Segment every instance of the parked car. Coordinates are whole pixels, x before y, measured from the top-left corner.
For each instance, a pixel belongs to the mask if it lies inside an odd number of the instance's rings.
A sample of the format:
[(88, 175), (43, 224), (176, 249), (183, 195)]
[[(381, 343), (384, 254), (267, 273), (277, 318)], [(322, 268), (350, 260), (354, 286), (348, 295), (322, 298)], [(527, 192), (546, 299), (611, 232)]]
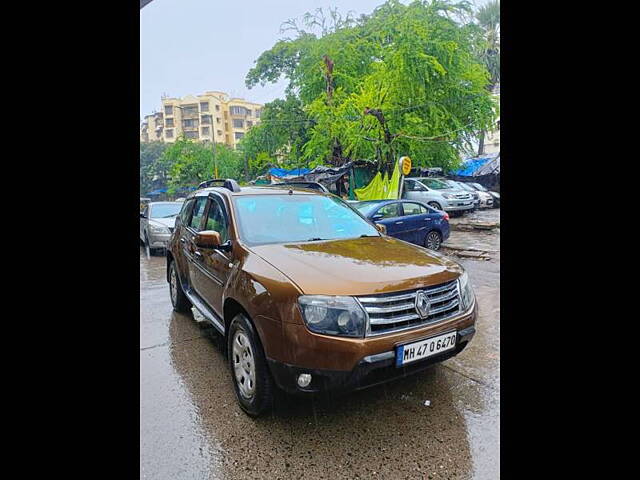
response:
[(470, 192), (475, 195), (478, 195), (479, 199), (479, 208), (489, 208), (493, 207), (493, 201), (494, 201), (492, 196), (486, 192), (481, 191), (475, 188), (469, 183), (468, 183), (458, 181), (454, 183), (456, 183), (462, 188)]
[(308, 190), (271, 187), (242, 187), (230, 182), (225, 187), (208, 187), (189, 195), (176, 222), (167, 253), (167, 278), (173, 309), (187, 313), (192, 305), (225, 337), (229, 370), (239, 405), (248, 415), (257, 416), (271, 405), (275, 387), (290, 393), (304, 394), (359, 389), (413, 373), (462, 352), (474, 335), (477, 311), (473, 290), (462, 266), (442, 255), (386, 235), (338, 196)]
[(325, 193), (330, 193), (329, 189), (323, 185), (317, 182), (284, 182), (282, 183), (267, 185), (273, 187), (282, 187), (286, 186), (311, 189)]
[(448, 239), (450, 231), (448, 214), (416, 201), (402, 200), (382, 200), (378, 201), (364, 201), (350, 204), (357, 209), (368, 219), (375, 223), (385, 225), (387, 235), (434, 250), (438, 250), (442, 242)]
[(479, 192), (474, 189), (470, 189), (464, 188), (458, 182), (448, 179), (443, 178), (439, 178), (439, 180), (448, 185), (452, 188), (455, 189), (470, 191), (470, 192), (473, 197), (474, 207), (474, 211), (480, 208), (480, 202), (481, 204)]
[(457, 188), (453, 188), (439, 180), (427, 177), (419, 177), (417, 178), (405, 178), (404, 181), (402, 198), (407, 199), (417, 200), (426, 204), (438, 210), (450, 212), (462, 212), (469, 211), (474, 209), (474, 202), (473, 197), (470, 192)]
[(485, 192), (491, 195), (493, 199), (493, 207), (497, 209), (500, 205), (500, 195), (499, 193), (494, 191), (490, 191), (485, 187), (479, 183), (473, 182), (474, 183), (469, 183), (469, 185), (475, 188), (479, 191), (481, 192)]
[(152, 256), (158, 249), (164, 249), (167, 245), (174, 227), (176, 217), (180, 212), (183, 202), (152, 202), (147, 204), (140, 214), (140, 239), (143, 244), (149, 248), (149, 252)]
[(142, 212), (147, 204), (151, 202), (151, 199), (149, 198), (144, 197), (140, 197), (140, 212)]

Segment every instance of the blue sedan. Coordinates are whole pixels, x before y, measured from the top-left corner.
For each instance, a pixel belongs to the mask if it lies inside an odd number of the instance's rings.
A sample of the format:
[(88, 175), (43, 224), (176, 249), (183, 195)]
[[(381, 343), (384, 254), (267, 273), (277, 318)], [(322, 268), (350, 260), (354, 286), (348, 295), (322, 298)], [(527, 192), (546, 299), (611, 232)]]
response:
[(448, 214), (442, 211), (437, 210), (421, 202), (413, 200), (376, 200), (350, 203), (350, 204), (371, 221), (386, 226), (387, 235), (434, 250), (438, 250), (442, 242), (448, 239), (450, 231)]

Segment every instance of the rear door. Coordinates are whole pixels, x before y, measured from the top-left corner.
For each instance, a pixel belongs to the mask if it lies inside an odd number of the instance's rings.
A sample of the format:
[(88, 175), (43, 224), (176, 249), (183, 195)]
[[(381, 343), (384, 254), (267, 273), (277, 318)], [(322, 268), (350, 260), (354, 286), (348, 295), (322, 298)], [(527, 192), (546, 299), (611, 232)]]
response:
[[(205, 300), (218, 316), (223, 317), (222, 296), (233, 264), (231, 253), (214, 249), (196, 247), (194, 255), (194, 264), (199, 271), (194, 287), (199, 296)], [(223, 199), (216, 194), (212, 194), (209, 199), (203, 230), (210, 230), (218, 232), (223, 244), (229, 240), (229, 215)]]
[(424, 206), (420, 204), (411, 202), (405, 202), (402, 204), (404, 215), (403, 219), (405, 223), (407, 241), (423, 246), (425, 234), (432, 228), (434, 220), (430, 214), (429, 210)]

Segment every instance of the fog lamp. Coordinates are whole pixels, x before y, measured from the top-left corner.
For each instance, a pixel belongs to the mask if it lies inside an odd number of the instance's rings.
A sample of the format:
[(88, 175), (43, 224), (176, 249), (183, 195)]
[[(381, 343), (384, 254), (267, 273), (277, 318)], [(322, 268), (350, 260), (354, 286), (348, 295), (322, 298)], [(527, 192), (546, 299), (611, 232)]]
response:
[(297, 382), (300, 387), (304, 388), (308, 386), (311, 383), (312, 377), (310, 374), (303, 373), (298, 376)]

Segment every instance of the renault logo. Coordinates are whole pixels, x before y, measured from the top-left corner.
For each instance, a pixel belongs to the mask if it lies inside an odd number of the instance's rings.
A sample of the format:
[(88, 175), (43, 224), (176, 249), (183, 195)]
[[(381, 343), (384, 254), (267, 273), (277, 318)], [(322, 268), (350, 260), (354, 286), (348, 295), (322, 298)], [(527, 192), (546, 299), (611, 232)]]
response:
[(429, 299), (427, 295), (424, 291), (418, 291), (416, 295), (415, 302), (415, 308), (421, 319), (425, 319), (429, 314), (431, 308), (431, 304)]

